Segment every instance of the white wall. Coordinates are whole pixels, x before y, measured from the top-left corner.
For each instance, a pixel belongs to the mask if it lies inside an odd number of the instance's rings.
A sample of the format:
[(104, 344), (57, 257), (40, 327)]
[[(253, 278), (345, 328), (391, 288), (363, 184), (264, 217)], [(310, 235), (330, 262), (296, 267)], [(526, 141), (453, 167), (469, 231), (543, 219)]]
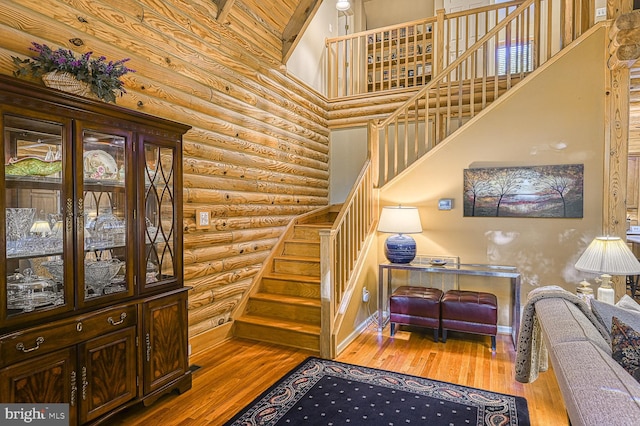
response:
[(363, 0), (367, 23), (367, 29), (373, 29), (431, 17), (435, 15), (434, 0), (395, 0), (391, 1), (387, 0)]
[(326, 48), (325, 44), (326, 38), (338, 37), (338, 13), (335, 7), (335, 0), (324, 0), (295, 48), (286, 65), (287, 71), (317, 91), (322, 94), (326, 94), (326, 84), (327, 80), (326, 67)]
[(329, 200), (330, 204), (342, 203), (346, 198), (361, 170), (363, 165), (367, 158), (368, 144), (366, 127), (358, 127), (356, 128), (333, 130), (330, 137), (330, 163)]

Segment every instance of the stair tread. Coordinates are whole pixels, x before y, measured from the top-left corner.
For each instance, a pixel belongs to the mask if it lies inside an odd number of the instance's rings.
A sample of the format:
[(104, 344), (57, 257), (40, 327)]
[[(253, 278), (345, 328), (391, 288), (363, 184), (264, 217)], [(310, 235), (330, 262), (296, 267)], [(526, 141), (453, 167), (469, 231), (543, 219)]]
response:
[(294, 255), (282, 254), (274, 257), (274, 259), (284, 260), (295, 261), (301, 261), (320, 262), (320, 258), (316, 256), (310, 256)]
[(292, 274), (288, 274), (273, 272), (268, 272), (263, 275), (263, 279), (265, 278), (286, 281), (297, 281), (312, 284), (320, 284), (320, 278), (316, 276), (302, 275)]
[(320, 335), (320, 326), (318, 325), (277, 318), (262, 316), (247, 314), (249, 315), (243, 315), (235, 321), (242, 322), (261, 326), (285, 329), (290, 331), (313, 335)]
[(320, 299), (304, 297), (300, 296), (286, 295), (274, 293), (259, 292), (251, 296), (251, 299), (255, 299), (269, 301), (292, 304), (309, 306), (312, 307), (320, 307), (321, 302)]
[(315, 223), (301, 223), (294, 225), (297, 227), (303, 227), (322, 228), (330, 228), (334, 225), (333, 224), (332, 222), (319, 222)]
[(302, 243), (318, 245), (320, 244), (320, 241), (318, 240), (302, 239), (291, 238), (286, 240), (285, 239), (285, 243), (290, 243), (288, 242), (295, 243)]

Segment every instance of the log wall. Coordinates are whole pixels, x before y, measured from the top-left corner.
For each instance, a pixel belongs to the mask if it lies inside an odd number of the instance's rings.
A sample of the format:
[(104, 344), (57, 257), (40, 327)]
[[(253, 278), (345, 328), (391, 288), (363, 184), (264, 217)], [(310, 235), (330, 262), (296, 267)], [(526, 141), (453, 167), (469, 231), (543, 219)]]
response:
[[(184, 236), (185, 284), (193, 287), (189, 299), (190, 338), (226, 323), (286, 225), (295, 216), (328, 204), (328, 130), (325, 100), (282, 73), (274, 52), (276, 41), (261, 51), (215, 20), (217, 10), (213, 0), (174, 1), (142, 0), (10, 0), (0, 8), (0, 73), (11, 75), (14, 69), (11, 56), (27, 57), (31, 41), (71, 49), (80, 54), (91, 51), (111, 59), (131, 58), (127, 65), (137, 71), (124, 77), (128, 94), (117, 100), (118, 105), (187, 124), (193, 127), (184, 137)], [(207, 229), (196, 229), (195, 209), (211, 212), (211, 226)], [(237, 20), (230, 26), (240, 26)]]

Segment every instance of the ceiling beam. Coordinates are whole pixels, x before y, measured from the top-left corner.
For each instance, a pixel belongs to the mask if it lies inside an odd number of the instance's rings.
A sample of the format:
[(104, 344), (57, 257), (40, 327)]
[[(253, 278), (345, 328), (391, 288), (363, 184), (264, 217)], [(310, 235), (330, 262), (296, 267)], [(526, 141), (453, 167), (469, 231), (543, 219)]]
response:
[(219, 23), (223, 24), (227, 16), (232, 8), (234, 4), (235, 0), (214, 0), (214, 2), (218, 7), (218, 15), (216, 19)]
[(300, 39), (300, 37), (304, 32), (322, 3), (322, 0), (300, 0), (291, 18), (283, 30), (282, 39), (282, 63), (285, 65)]

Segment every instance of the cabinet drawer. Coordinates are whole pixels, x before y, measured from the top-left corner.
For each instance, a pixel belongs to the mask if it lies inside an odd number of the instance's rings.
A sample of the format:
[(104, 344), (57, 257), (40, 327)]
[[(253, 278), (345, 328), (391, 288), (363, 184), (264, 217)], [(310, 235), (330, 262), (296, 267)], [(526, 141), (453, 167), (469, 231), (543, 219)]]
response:
[(77, 331), (82, 337), (82, 340), (90, 339), (110, 332), (119, 330), (137, 324), (137, 305), (121, 305), (107, 310), (96, 312), (83, 317), (77, 317), (75, 322)]
[(0, 367), (2, 367), (62, 348), (67, 347), (109, 332), (118, 330), (137, 324), (137, 310), (136, 305), (123, 305), (105, 310), (54, 322), (47, 325), (23, 330), (4, 336), (0, 338)]
[(72, 345), (77, 343), (79, 338), (75, 328), (75, 321), (69, 320), (54, 322), (46, 326), (22, 330), (2, 337), (0, 340), (0, 363), (3, 367), (18, 361), (21, 361)]

